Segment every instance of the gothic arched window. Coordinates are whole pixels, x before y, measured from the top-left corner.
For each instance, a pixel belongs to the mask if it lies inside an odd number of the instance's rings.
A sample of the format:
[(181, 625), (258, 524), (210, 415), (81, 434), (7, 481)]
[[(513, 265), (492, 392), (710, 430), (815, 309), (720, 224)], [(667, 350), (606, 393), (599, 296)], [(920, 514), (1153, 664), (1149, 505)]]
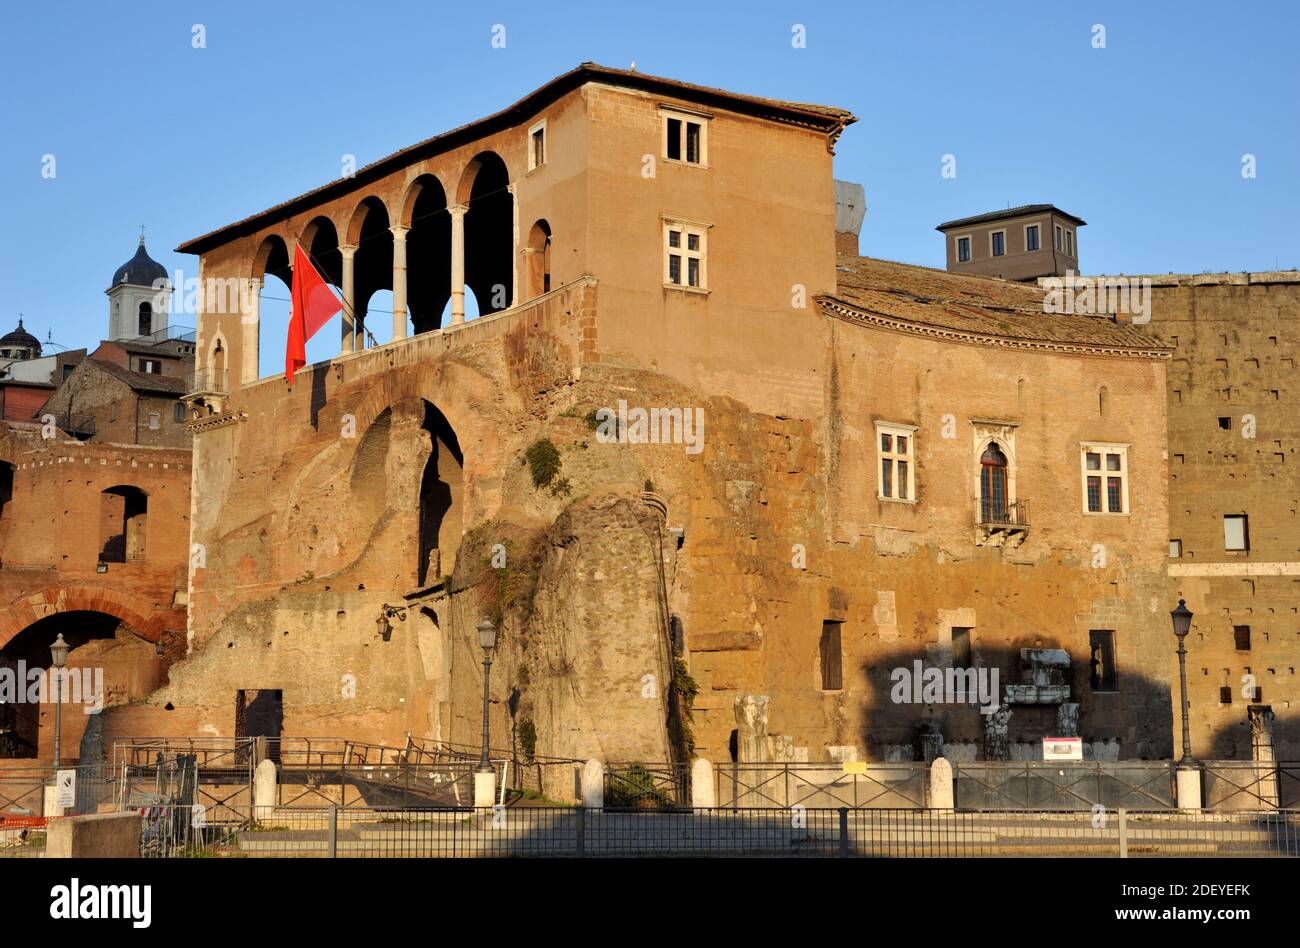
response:
[(1007, 469), (1007, 458), (996, 442), (991, 442), (981, 457), (980, 487), (981, 523), (1006, 523), (1008, 516)]

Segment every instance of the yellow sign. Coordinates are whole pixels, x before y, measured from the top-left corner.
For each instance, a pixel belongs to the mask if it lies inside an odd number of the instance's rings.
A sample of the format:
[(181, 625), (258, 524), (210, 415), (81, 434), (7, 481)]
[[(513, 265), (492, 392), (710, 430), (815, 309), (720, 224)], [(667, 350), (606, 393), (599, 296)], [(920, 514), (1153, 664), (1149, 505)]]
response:
[(865, 775), (867, 771), (867, 766), (865, 761), (847, 761), (843, 763), (843, 774), (860, 774)]

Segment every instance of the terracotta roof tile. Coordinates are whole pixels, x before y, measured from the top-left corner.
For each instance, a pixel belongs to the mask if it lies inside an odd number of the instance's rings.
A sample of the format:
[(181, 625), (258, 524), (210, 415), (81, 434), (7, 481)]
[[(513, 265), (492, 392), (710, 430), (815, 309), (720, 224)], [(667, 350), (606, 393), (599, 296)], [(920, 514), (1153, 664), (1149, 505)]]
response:
[(1044, 312), (1044, 288), (985, 277), (954, 274), (941, 270), (866, 257), (840, 255), (837, 261), (837, 292), (822, 301), (898, 322), (903, 329), (909, 325), (1021, 342), (1131, 350), (1158, 357), (1169, 348), (1141, 327), (1117, 322), (1105, 315), (1070, 315)]

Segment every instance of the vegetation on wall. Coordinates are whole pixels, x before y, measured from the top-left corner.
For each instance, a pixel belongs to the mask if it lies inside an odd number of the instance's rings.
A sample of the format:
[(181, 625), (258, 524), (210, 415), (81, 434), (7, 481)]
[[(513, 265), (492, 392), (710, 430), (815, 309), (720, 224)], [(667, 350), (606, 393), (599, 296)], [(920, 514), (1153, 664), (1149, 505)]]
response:
[(563, 462), (559, 451), (550, 439), (543, 438), (533, 443), (525, 452), (525, 460), (529, 468), (534, 487), (548, 490), (554, 496), (567, 496), (571, 491), (571, 486), (567, 478), (558, 476)]

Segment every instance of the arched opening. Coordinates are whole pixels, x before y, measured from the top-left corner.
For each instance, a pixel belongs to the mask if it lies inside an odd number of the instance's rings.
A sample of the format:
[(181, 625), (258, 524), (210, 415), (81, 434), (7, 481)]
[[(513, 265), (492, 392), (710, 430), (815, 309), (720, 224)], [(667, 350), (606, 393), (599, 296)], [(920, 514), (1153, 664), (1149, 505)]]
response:
[(410, 229), (407, 235), (407, 302), (413, 333), (419, 333), (439, 329), (451, 294), (451, 223), (445, 191), (438, 179), (430, 175), (423, 175), (413, 182), (404, 203), (402, 224)]
[[(137, 636), (117, 617), (96, 611), (71, 611), (48, 616), (24, 628), (0, 650), (0, 668), (17, 683), (17, 693), (0, 697), (0, 759), (50, 757), (53, 749), (53, 701), (57, 692), (62, 700), (61, 756), (64, 763), (77, 758), (81, 733), (89, 719), (88, 711), (93, 706), (117, 704), (144, 697), (161, 683), (161, 669), (152, 644)], [(64, 675), (56, 686), (47, 672), (51, 665), (50, 646), (60, 633), (71, 648)]]
[(547, 220), (541, 219), (534, 223), (530, 231), (526, 253), (527, 269), (527, 280), (526, 299), (532, 299), (549, 291), (551, 287), (551, 231)]
[[(3, 551), (5, 542), (13, 519), (12, 501), (15, 469), (14, 465), (8, 462), (0, 462), (0, 551)], [(0, 566), (4, 565), (0, 560)]]
[(153, 331), (153, 312), (151, 304), (146, 301), (140, 303), (138, 311), (138, 335), (142, 337), (151, 335)]
[(981, 456), (980, 489), (981, 523), (1005, 523), (1008, 519), (1008, 511), (1007, 458), (996, 442), (991, 442)]
[(147, 517), (147, 494), (138, 488), (127, 486), (115, 486), (101, 492), (100, 527), (100, 561), (104, 563), (137, 563), (144, 561)]
[(465, 222), (465, 285), (475, 293), (482, 315), (508, 308), (513, 303), (514, 233), (514, 214), (513, 197), (509, 191), (509, 174), (504, 162), (496, 153), (484, 152), (471, 161), (464, 173), (458, 193), (460, 203), (468, 206)]
[(209, 386), (213, 391), (228, 392), (227, 377), (226, 352), (223, 340), (219, 336), (212, 347), (209, 370), (210, 375)]
[[(265, 237), (254, 258), (252, 277), (260, 283), (258, 305), (258, 370), (259, 378), (283, 373), (292, 283), (292, 261), (285, 241), (277, 235)], [(270, 332), (262, 334), (259, 329), (264, 325), (272, 327)], [(278, 281), (278, 285), (272, 282), (273, 277)]]
[(422, 588), (451, 573), (462, 532), (462, 495), (463, 456), (455, 433), (444, 415), (433, 405), (426, 402), (423, 429), (430, 437), (431, 449), (423, 471), (420, 487), (418, 531), (418, 582)]
[(1109, 394), (1107, 386), (1100, 386), (1098, 397), (1099, 407), (1099, 415), (1104, 418), (1108, 416), (1109, 403)]
[[(331, 220), (323, 216), (314, 218), (304, 229), (299, 241), (305, 252), (325, 281), (341, 293), (342, 281), (342, 260), (336, 228)], [(308, 365), (338, 356), (341, 333), (328, 327), (339, 327), (343, 315), (337, 315), (311, 339), (306, 344), (306, 360)], [(279, 369), (283, 372), (283, 358)]]
[[(359, 350), (391, 339), (391, 293), (393, 286), (393, 240), (387, 208), (379, 198), (371, 196), (361, 201), (354, 213), (347, 232), (347, 244), (356, 248), (354, 260), (354, 294), (357, 324), (355, 348)], [(386, 290), (389, 307), (385, 314), (371, 305), (373, 296), (380, 290)]]

